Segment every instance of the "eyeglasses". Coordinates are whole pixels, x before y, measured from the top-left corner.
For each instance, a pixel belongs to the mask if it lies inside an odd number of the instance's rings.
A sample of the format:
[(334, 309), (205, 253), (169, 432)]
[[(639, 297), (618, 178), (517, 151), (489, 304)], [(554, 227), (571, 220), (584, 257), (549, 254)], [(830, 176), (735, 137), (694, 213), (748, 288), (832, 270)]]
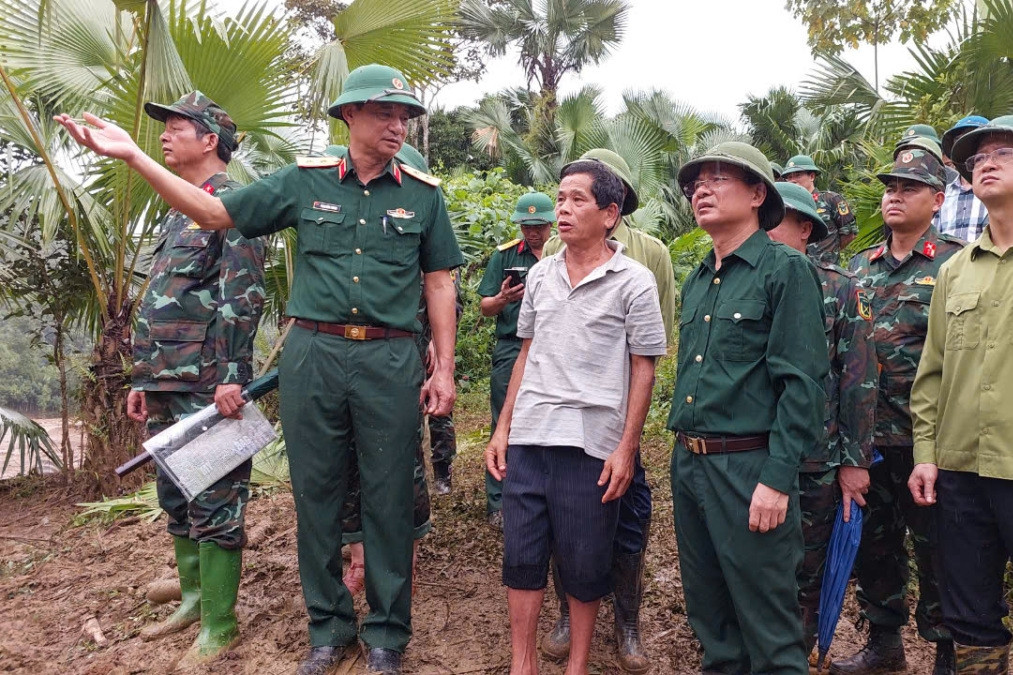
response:
[(736, 180), (731, 176), (718, 175), (707, 179), (698, 179), (684, 185), (682, 189), (684, 195), (691, 200), (695, 193), (702, 187), (707, 187), (712, 190), (723, 185), (729, 181)]
[(1013, 148), (1009, 147), (1003, 147), (995, 150), (989, 153), (979, 153), (972, 156), (966, 160), (965, 165), (967, 171), (972, 172), (978, 167), (987, 161), (991, 160), (998, 165), (1004, 165), (1013, 161)]

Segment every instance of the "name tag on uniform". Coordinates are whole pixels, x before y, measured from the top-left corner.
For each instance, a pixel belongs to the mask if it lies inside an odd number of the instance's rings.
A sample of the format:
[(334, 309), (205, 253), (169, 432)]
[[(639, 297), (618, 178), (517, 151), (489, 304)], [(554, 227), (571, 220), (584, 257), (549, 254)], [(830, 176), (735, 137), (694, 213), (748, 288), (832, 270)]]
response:
[(341, 212), (341, 205), (329, 203), (318, 201), (314, 201), (312, 209), (336, 213)]

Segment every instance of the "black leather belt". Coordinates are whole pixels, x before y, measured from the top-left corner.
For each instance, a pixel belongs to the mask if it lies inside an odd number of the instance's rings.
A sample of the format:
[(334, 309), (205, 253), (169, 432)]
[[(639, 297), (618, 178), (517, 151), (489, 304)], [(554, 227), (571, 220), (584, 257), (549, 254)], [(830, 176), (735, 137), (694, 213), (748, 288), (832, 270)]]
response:
[(769, 434), (746, 436), (708, 437), (695, 437), (678, 431), (677, 439), (690, 453), (701, 455), (730, 453), (757, 450), (767, 448), (769, 441)]
[(396, 338), (415, 337), (415, 333), (392, 328), (342, 324), (301, 319), (296, 319), (295, 325), (308, 330), (339, 336), (352, 340), (365, 340)]

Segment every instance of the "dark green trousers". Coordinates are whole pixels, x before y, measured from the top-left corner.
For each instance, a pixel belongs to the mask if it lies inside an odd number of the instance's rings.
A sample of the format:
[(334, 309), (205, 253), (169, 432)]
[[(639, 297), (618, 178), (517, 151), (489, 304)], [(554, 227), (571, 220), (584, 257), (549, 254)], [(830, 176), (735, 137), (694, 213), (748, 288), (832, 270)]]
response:
[(702, 671), (720, 673), (771, 673), (807, 675), (808, 671), (798, 599), (796, 570), (802, 559), (803, 544), (797, 491), (790, 496), (786, 522), (765, 534), (748, 531), (749, 504), (767, 453), (763, 450), (712, 455), (695, 455), (676, 443), (671, 464), (674, 519), (688, 620), (703, 648)]
[[(505, 400), (512, 371), (522, 345), (521, 340), (500, 338), (494, 348), (490, 381), (490, 399), (492, 420), (491, 427), (491, 432), (495, 431), (496, 425)], [(495, 479), (487, 470), (485, 477), (487, 504), (487, 513), (491, 513), (502, 509), (502, 482)]]
[(802, 563), (798, 570), (799, 600), (802, 612), (806, 653), (810, 653), (817, 640), (819, 602), (822, 586), (822, 580), (826, 565), (828, 545), (832, 534), (838, 505), (841, 499), (841, 493), (837, 481), (838, 469), (836, 467), (820, 472), (800, 472), (799, 494), (804, 544), (804, 554)]
[(359, 638), (370, 648), (385, 648), (403, 652), (411, 636), (411, 585), (413, 514), (413, 478), (420, 420), (418, 399), (424, 373), (416, 346), (410, 339), (356, 341), (294, 327), (279, 364), (281, 409), (298, 520), (299, 571), (309, 618), (310, 645), (349, 645), (356, 637), (356, 620), (351, 597), (342, 582), (341, 520), (348, 482), (349, 458), (354, 443), (362, 492), (361, 503), (363, 537), (365, 545), (366, 598), (371, 610), (360, 625)]

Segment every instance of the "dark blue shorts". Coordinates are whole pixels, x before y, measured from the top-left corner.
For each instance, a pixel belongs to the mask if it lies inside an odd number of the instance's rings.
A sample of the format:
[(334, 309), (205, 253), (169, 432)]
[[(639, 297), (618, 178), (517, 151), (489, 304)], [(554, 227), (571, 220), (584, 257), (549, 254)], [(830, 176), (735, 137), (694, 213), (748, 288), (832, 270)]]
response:
[(546, 587), (550, 552), (557, 562), (564, 592), (582, 602), (592, 602), (611, 592), (610, 568), (619, 512), (619, 500), (601, 503), (607, 487), (597, 485), (605, 461), (586, 455), (582, 449), (573, 447), (512, 445), (508, 449), (508, 470), (503, 486), (504, 551), (503, 566), (503, 584), (510, 588), (520, 590), (540, 590)]

